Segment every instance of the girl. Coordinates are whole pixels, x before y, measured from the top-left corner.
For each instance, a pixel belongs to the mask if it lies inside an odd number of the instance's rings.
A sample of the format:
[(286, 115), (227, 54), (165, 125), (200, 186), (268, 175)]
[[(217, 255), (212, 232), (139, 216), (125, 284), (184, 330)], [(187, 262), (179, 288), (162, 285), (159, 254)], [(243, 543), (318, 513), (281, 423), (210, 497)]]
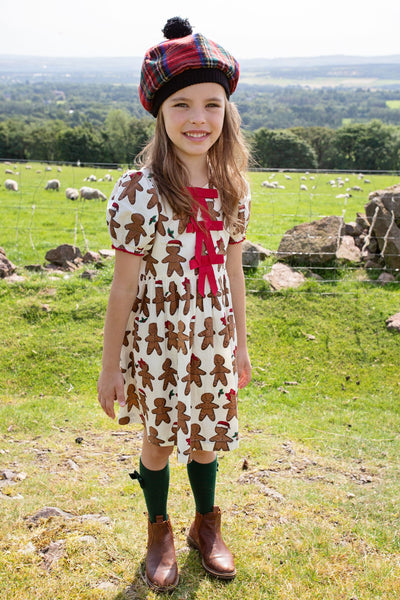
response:
[(250, 200), (245, 176), (248, 155), (240, 134), (238, 112), (228, 100), (237, 85), (239, 71), (237, 61), (221, 47), (199, 34), (193, 34), (188, 21), (175, 18), (169, 20), (163, 31), (167, 39), (149, 50), (143, 62), (139, 92), (143, 107), (157, 118), (155, 135), (140, 157), (141, 171), (129, 171), (117, 182), (108, 204), (107, 219), (115, 254), (115, 268), (105, 322), (102, 369), (98, 383), (98, 399), (106, 414), (114, 418), (114, 401), (119, 403), (119, 423), (143, 422), (144, 431), (139, 470), (130, 476), (138, 479), (143, 490), (148, 513), (148, 544), (144, 578), (149, 587), (159, 592), (174, 590), (179, 580), (171, 525), (167, 511), (169, 479), (169, 456), (176, 445), (179, 462), (185, 463), (196, 506), (196, 514), (188, 535), (188, 543), (200, 552), (204, 569), (218, 578), (232, 579), (236, 573), (232, 555), (221, 537), (221, 511), (214, 503), (217, 464), (216, 451), (235, 449), (238, 444), (237, 389), (246, 386), (252, 377), (246, 342), (244, 279), (241, 258), (241, 247), (249, 217)]

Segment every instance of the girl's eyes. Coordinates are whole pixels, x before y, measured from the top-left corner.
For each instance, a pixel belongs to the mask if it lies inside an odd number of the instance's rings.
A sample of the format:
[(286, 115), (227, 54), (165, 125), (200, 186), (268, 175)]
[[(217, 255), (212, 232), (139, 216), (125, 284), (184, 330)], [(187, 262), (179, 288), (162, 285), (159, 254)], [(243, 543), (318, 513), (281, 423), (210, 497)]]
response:
[[(189, 108), (189, 106), (188, 104), (183, 102), (180, 102), (173, 105), (173, 106), (177, 108)], [(220, 108), (220, 104), (212, 102), (205, 105), (206, 108)]]

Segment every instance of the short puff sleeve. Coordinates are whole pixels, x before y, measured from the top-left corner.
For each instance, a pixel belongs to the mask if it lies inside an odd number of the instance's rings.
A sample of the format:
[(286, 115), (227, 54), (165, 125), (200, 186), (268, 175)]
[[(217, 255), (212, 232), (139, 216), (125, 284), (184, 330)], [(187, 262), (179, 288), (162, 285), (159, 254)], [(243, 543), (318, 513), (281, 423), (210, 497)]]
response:
[(229, 244), (234, 244), (242, 242), (246, 239), (246, 233), (250, 217), (251, 201), (250, 187), (248, 185), (248, 190), (246, 195), (244, 199), (239, 203), (238, 212), (237, 223), (231, 227), (230, 232)]
[(153, 244), (159, 215), (159, 199), (155, 188), (150, 178), (140, 171), (127, 171), (117, 182), (109, 199), (107, 209), (107, 223), (113, 248), (137, 255), (142, 256), (149, 252)]

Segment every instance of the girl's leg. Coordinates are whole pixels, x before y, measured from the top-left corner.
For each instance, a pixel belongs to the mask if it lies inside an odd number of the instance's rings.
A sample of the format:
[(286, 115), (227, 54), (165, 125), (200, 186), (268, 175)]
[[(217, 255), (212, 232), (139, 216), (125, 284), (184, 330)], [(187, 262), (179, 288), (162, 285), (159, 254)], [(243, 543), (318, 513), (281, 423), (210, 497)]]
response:
[(221, 532), (221, 511), (219, 507), (214, 505), (215, 490), (217, 467), (217, 460), (215, 452), (193, 452), (193, 460), (187, 465), (188, 474), (196, 505), (196, 514), (195, 519), (190, 528), (188, 536), (188, 544), (200, 551), (203, 566), (208, 573), (221, 579), (231, 579), (235, 577), (236, 573), (233, 556), (223, 540)]
[(197, 512), (204, 514), (213, 511), (215, 496), (216, 479), (218, 466), (215, 452), (197, 451), (193, 455), (193, 459), (187, 466), (188, 477), (192, 490), (195, 502)]
[(145, 431), (144, 431), (142, 451), (139, 470), (143, 483), (143, 491), (148, 512), (149, 519), (151, 523), (156, 522), (156, 516), (163, 516), (164, 521), (168, 520), (167, 509), (167, 503), (169, 487), (169, 456), (173, 450), (173, 446), (163, 447), (157, 446), (149, 442)]
[(149, 443), (146, 432), (144, 432), (140, 469), (141, 483), (148, 512), (148, 537), (146, 563), (144, 579), (148, 586), (157, 592), (170, 592), (177, 586), (179, 578), (175, 552), (172, 528), (167, 512), (167, 501), (169, 485), (169, 466), (168, 459), (174, 447), (160, 447)]

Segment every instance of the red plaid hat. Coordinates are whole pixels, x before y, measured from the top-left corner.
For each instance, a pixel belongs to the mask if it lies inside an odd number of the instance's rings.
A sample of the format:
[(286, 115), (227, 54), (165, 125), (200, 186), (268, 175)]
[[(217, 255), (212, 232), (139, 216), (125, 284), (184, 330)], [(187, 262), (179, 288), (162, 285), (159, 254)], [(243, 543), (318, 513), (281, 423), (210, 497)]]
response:
[(235, 91), (239, 77), (239, 65), (233, 56), (219, 45), (200, 34), (192, 34), (192, 29), (188, 21), (177, 17), (169, 19), (163, 30), (164, 35), (168, 39), (149, 49), (145, 55), (142, 67), (139, 91), (140, 100), (145, 109), (156, 117), (159, 109), (165, 99), (180, 89), (194, 84), (206, 82), (213, 82), (221, 84), (224, 88), (228, 98)]

